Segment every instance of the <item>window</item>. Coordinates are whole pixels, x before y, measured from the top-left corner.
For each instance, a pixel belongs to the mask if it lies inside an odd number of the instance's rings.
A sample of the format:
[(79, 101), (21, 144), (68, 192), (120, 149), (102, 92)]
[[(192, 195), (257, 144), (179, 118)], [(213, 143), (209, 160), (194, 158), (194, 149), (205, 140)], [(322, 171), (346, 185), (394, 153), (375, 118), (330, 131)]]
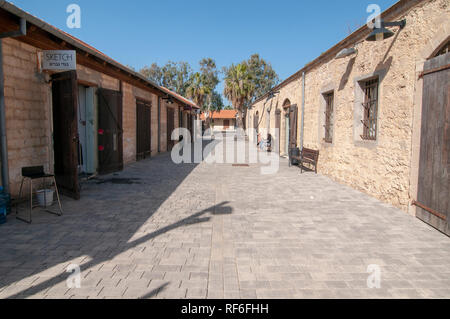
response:
[(372, 79), (362, 83), (363, 92), (364, 96), (363, 106), (364, 110), (364, 116), (362, 121), (363, 127), (363, 133), (360, 137), (364, 140), (377, 140), (377, 126), (378, 104), (378, 79)]
[(333, 119), (334, 97), (334, 93), (332, 92), (330, 93), (324, 94), (325, 104), (326, 102), (325, 117), (325, 134), (324, 141), (328, 143), (332, 143), (333, 137)]

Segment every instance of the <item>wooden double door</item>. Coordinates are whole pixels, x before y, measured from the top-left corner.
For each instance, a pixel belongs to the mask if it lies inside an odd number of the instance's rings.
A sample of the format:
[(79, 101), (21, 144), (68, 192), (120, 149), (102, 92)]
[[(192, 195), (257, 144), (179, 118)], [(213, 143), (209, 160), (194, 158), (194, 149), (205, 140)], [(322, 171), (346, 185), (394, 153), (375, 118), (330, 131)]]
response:
[(450, 236), (449, 220), (450, 214), (450, 52), (425, 62), (423, 80), (422, 122), (421, 131), (421, 145), (419, 171), (418, 195), (416, 203), (417, 209), (417, 217), (442, 232)]
[[(76, 71), (69, 71), (52, 75), (52, 97), (54, 168), (54, 173), (59, 190), (64, 194), (75, 199), (80, 199), (79, 172), (79, 143), (78, 120), (79, 103), (78, 98), (79, 91)], [(123, 140), (122, 117), (122, 92), (97, 88), (98, 108), (98, 173), (105, 174), (118, 171), (123, 169)]]

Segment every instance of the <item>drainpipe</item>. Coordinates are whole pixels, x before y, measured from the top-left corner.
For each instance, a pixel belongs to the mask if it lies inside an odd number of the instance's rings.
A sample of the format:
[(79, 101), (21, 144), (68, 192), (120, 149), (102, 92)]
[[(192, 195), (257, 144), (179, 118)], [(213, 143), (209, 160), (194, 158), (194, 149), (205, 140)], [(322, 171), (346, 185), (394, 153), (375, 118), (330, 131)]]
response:
[(157, 142), (158, 148), (158, 153), (162, 152), (161, 151), (160, 143), (161, 131), (161, 99), (159, 95), (158, 97), (158, 130), (158, 144)]
[(300, 145), (300, 149), (303, 150), (304, 144), (304, 120), (305, 102), (305, 72), (303, 72), (302, 75), (302, 105), (301, 124)]
[(9, 193), (9, 176), (8, 157), (8, 153), (6, 131), (5, 99), (4, 94), (4, 79), (3, 64), (2, 45), (2, 41), (0, 38), (0, 137), (1, 151), (0, 149), (1, 157), (1, 171), (2, 185), (6, 193)]
[(0, 35), (0, 148), (1, 170), (1, 175), (2, 185), (5, 192), (10, 193), (9, 180), (8, 151), (7, 141), (6, 126), (5, 98), (4, 93), (4, 81), (2, 39), (3, 38), (22, 36), (26, 35), (26, 26), (27, 24), (25, 19), (20, 19), (20, 29), (16, 31), (7, 32)]

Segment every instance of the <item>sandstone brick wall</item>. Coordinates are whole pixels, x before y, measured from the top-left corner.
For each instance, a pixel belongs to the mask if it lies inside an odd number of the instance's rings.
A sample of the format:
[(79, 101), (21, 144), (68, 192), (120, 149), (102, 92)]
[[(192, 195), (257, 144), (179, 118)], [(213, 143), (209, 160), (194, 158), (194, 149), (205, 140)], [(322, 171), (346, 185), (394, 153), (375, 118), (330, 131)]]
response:
[[(37, 61), (37, 55), (38, 49), (13, 39), (3, 39), (3, 58), (5, 77), (5, 93), (6, 115), (11, 192), (14, 196), (18, 194), (21, 180), (21, 168), (25, 166), (44, 165), (46, 171), (53, 172), (54, 158), (53, 160), (51, 102), (52, 97), (51, 84), (46, 82), (44, 74), (38, 74)], [(123, 94), (123, 157), (125, 165), (136, 161), (136, 97), (152, 102), (151, 117), (151, 125), (152, 155), (156, 155), (158, 151), (158, 109), (158, 99), (156, 95), (123, 82), (122, 86)], [(77, 69), (78, 80), (90, 83), (99, 87), (114, 90), (120, 90), (120, 81), (117, 79), (78, 64)], [(165, 152), (167, 147), (166, 128), (166, 105), (161, 102), (161, 151)], [(178, 112), (175, 112), (175, 125), (178, 126)]]
[(18, 193), (21, 180), (21, 168), (25, 166), (44, 165), (47, 171), (53, 171), (51, 155), (51, 133), (50, 129), (51, 113), (50, 107), (51, 93), (50, 85), (45, 82), (43, 77), (37, 73), (36, 49), (30, 46), (11, 39), (3, 39), (3, 60), (5, 88), (6, 126), (7, 132), (10, 186), (13, 194)]
[[(448, 0), (431, 0), (420, 3), (401, 16), (389, 17), (393, 20), (407, 19), (407, 26), (394, 37), (382, 42), (363, 42), (357, 45), (358, 54), (355, 58), (349, 57), (337, 60), (332, 57), (328, 58), (306, 74), (304, 146), (320, 150), (319, 172), (338, 181), (356, 188), (407, 211), (411, 200), (409, 192), (410, 184), (412, 128), (414, 109), (414, 96), (417, 78), (416, 69), (417, 61), (423, 59), (420, 54), (426, 46), (433, 45), (437, 47), (440, 43), (432, 43), (437, 31), (442, 32), (442, 25), (449, 24), (450, 8)], [(376, 142), (361, 141), (359, 127), (358, 108), (362, 108), (358, 95), (358, 80), (375, 75), (379, 76), (380, 84), (378, 112), (378, 137)], [(323, 142), (324, 106), (322, 93), (334, 90), (334, 129), (333, 144)], [(275, 98), (281, 106), (286, 97), (301, 110), (301, 100), (302, 80), (298, 79), (281, 88), (280, 94)], [(253, 117), (257, 109), (261, 115), (265, 100), (256, 104), (254, 109), (249, 112)], [(282, 116), (281, 143), (284, 144), (284, 116)], [(275, 125), (275, 113), (271, 112), (271, 128)], [(443, 30), (450, 33), (450, 26)], [(265, 118), (261, 127), (266, 127)], [(299, 112), (299, 129), (301, 115)]]

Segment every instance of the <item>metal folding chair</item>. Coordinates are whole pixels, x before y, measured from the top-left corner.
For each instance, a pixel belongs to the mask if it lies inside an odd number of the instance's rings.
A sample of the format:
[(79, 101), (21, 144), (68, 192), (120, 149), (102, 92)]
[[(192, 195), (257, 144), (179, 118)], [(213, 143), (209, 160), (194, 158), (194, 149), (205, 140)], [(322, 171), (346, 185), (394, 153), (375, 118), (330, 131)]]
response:
[[(26, 167), (22, 168), (22, 180), (19, 193), (19, 201), (22, 197), (22, 193), (24, 182), (29, 179), (30, 183), (30, 198), (29, 215), (29, 219), (27, 220), (19, 216), (18, 210), (19, 202), (16, 206), (16, 217), (17, 219), (27, 223), (32, 223), (32, 211), (37, 205), (33, 206), (33, 180), (43, 179), (44, 187), (46, 184), (46, 180), (51, 179), (55, 188), (55, 190), (59, 207), (59, 213), (51, 211), (47, 209), (44, 211), (58, 216), (62, 216), (63, 212), (60, 200), (59, 193), (56, 181), (55, 176), (51, 174), (45, 174), (43, 166), (36, 166), (34, 167)], [(44, 200), (46, 204), (46, 194), (44, 191)]]

